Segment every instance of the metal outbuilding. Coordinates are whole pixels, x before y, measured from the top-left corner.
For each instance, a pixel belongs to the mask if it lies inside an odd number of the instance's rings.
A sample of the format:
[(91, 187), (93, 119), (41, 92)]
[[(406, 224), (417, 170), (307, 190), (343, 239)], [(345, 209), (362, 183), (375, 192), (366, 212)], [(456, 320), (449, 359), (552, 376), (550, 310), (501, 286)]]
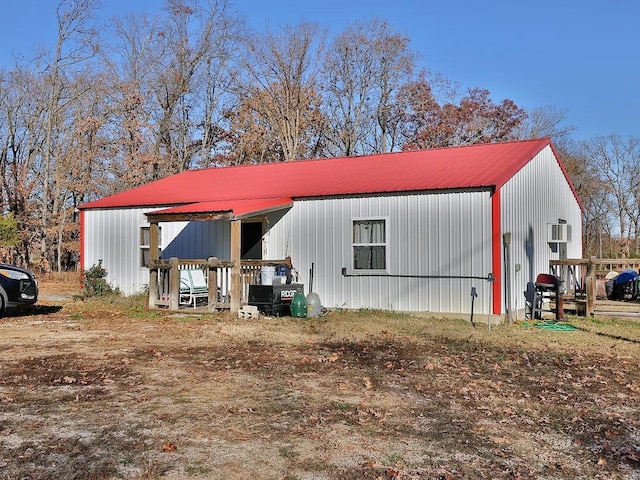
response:
[(405, 311), (469, 313), (474, 292), (475, 313), (498, 314), (524, 309), (524, 293), (539, 273), (548, 271), (549, 260), (582, 256), (582, 211), (577, 195), (549, 139), (531, 140), (353, 157), (307, 160), (187, 171), (81, 206), (81, 260), (83, 269), (102, 261), (111, 284), (129, 295), (143, 290), (149, 279), (144, 259), (149, 250), (148, 233), (150, 225), (158, 225), (160, 257), (233, 259), (231, 233), (234, 222), (242, 229), (241, 258), (272, 259), (290, 257), (304, 283), (311, 265), (315, 265), (314, 288), (328, 308), (363, 308)]

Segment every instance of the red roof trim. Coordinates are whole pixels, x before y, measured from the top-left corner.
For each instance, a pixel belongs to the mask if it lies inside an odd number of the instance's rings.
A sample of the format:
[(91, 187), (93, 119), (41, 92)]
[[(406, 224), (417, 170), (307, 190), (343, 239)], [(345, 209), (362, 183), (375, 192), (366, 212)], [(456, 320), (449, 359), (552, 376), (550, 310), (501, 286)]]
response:
[(79, 266), (81, 274), (83, 276), (85, 269), (84, 261), (85, 257), (85, 211), (80, 211), (79, 219), (80, 237)]
[(156, 216), (183, 214), (218, 213), (231, 212), (235, 218), (240, 218), (254, 215), (260, 213), (287, 208), (293, 205), (293, 200), (290, 198), (277, 198), (273, 199), (263, 199), (241, 200), (210, 202), (202, 202), (190, 204), (149, 212), (145, 215)]

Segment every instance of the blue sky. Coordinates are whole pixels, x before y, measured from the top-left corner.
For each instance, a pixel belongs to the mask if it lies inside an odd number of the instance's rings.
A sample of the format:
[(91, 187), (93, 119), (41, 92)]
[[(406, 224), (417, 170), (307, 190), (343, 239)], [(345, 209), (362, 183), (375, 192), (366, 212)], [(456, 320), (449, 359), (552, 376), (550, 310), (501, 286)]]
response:
[[(283, 24), (294, 24), (304, 20), (315, 21), (337, 33), (353, 20), (377, 18), (387, 20), (395, 30), (408, 36), (412, 46), (421, 56), (420, 66), (441, 74), (465, 88), (479, 87), (488, 89), (494, 101), (510, 98), (523, 108), (531, 108), (552, 105), (567, 112), (567, 123), (577, 128), (573, 138), (581, 140), (612, 133), (640, 138), (640, 3), (636, 0), (483, 0), (326, 0), (310, 2), (303, 0), (232, 0), (235, 7), (252, 27), (259, 29), (267, 25), (273, 29)], [(12, 68), (12, 52), (28, 56), (37, 45), (54, 46), (56, 25), (55, 14), (57, 0), (0, 0), (3, 7), (4, 26), (0, 31), (0, 66)], [(164, 0), (103, 0), (103, 17), (119, 16), (129, 11), (159, 13)]]

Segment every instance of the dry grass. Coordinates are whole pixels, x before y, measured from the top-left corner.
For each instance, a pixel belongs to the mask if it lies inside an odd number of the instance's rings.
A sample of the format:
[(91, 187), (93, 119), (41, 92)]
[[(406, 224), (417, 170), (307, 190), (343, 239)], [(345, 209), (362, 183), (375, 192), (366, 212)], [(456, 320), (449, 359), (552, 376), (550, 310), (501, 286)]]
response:
[(0, 320), (0, 479), (118, 478), (133, 479), (188, 478), (243, 479), (640, 479), (640, 324), (631, 322), (573, 320), (582, 330), (572, 332), (550, 331), (516, 325), (474, 329), (467, 321), (424, 318), (378, 312), (332, 312), (323, 320), (268, 319), (240, 320), (228, 314), (170, 316), (144, 309), (144, 299), (59, 300), (60, 292), (72, 295), (76, 286), (55, 285), (64, 281), (45, 279), (40, 282), (44, 296), (38, 306)]

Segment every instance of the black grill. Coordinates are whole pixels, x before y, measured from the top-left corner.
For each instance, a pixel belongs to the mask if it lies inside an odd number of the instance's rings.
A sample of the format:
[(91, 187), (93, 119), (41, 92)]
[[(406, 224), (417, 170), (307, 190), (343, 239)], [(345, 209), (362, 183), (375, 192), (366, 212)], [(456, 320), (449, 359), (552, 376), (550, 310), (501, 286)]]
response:
[(34, 281), (28, 280), (20, 280), (20, 290), (21, 296), (26, 295), (26, 296), (35, 298), (37, 294), (37, 287)]
[(249, 299), (248, 304), (257, 307), (260, 312), (267, 315), (280, 316), (291, 316), (290, 306), (294, 293), (299, 293), (304, 294), (304, 284), (281, 284), (279, 285), (249, 285)]

